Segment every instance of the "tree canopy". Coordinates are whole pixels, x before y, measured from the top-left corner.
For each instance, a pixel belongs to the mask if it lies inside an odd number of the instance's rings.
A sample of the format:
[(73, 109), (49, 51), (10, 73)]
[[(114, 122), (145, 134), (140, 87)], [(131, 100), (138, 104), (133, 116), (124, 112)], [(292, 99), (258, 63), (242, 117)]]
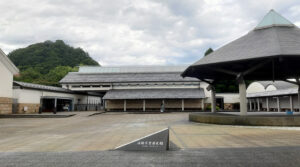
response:
[[(216, 92), (219, 93), (234, 93), (238, 92), (238, 88), (237, 83), (235, 80), (224, 80), (220, 81), (216, 81), (215, 86)], [(208, 48), (204, 54), (204, 56), (206, 56), (215, 51), (211, 48), (209, 48), (209, 50)]]
[(209, 48), (209, 50), (208, 48), (204, 54), (204, 56), (206, 56), (213, 52), (214, 50), (211, 48)]
[(15, 50), (8, 54), (8, 56), (12, 61), (20, 70), (20, 75), (17, 77), (15, 77), (15, 80), (33, 83), (58, 86), (58, 81), (64, 77), (68, 72), (78, 71), (78, 65), (94, 65), (99, 66), (98, 62), (97, 62), (90, 57), (89, 54), (80, 48), (75, 48), (70, 46), (66, 44), (61, 40), (57, 40), (54, 42), (50, 41), (46, 41), (42, 43), (38, 43), (28, 46), (28, 47)]

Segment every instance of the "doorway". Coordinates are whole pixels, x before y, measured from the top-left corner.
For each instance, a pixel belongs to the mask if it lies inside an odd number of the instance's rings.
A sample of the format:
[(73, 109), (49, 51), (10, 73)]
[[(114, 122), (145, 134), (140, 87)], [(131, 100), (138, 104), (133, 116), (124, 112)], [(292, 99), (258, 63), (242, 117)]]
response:
[(216, 106), (220, 108), (220, 110), (224, 110), (224, 98), (222, 97), (216, 97)]

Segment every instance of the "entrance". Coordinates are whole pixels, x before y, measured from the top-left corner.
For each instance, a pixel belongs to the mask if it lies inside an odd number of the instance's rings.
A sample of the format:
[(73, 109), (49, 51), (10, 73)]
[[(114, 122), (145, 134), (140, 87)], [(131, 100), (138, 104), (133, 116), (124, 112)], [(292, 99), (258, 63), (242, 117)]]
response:
[(73, 101), (72, 99), (56, 98), (43, 98), (42, 100), (41, 98), (42, 106), (42, 112), (53, 112), (56, 108), (56, 111), (72, 111), (73, 109)]
[(222, 110), (224, 110), (224, 98), (222, 97), (216, 97), (216, 106), (217, 106)]
[(72, 111), (72, 100), (68, 99), (57, 99), (57, 111)]
[(53, 112), (55, 108), (55, 99), (42, 99), (42, 112)]

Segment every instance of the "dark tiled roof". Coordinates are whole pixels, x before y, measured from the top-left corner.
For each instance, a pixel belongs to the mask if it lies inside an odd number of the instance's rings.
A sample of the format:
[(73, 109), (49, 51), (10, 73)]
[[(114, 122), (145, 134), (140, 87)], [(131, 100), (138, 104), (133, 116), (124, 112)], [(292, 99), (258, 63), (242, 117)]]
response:
[(61, 83), (104, 83), (133, 82), (165, 82), (169, 81), (173, 82), (184, 81), (199, 81), (198, 79), (192, 78), (186, 77), (188, 78), (182, 78), (179, 73), (108, 73), (104, 74), (98, 73), (85, 73), (71, 72), (66, 75), (60, 82)]
[[(182, 74), (182, 76), (195, 77), (202, 79), (226, 80), (235, 79), (238, 74), (250, 70), (251, 72), (248, 73), (243, 77), (248, 80), (284, 80), (289, 78), (293, 78), (296, 74), (300, 73), (299, 64), (296, 63), (300, 61), (300, 28), (293, 26), (295, 27), (273, 27), (251, 31), (244, 36), (218, 49), (212, 53), (204, 57), (187, 68)], [(255, 65), (258, 69), (251, 70)]]
[(222, 63), (234, 61), (245, 60), (265, 57), (269, 57), (281, 55), (288, 55), (286, 56), (295, 55), (300, 55), (300, 31), (298, 27), (274, 27), (270, 28), (250, 31), (249, 33), (242, 37), (228, 44), (213, 52), (207, 56), (194, 63), (193, 66), (202, 65), (212, 64), (217, 63)]
[(107, 92), (103, 98), (107, 100), (127, 99), (194, 99), (205, 98), (205, 94), (203, 89), (138, 89), (134, 90), (111, 90)]
[(33, 89), (42, 90), (52, 91), (59, 92), (67, 93), (71, 93), (73, 92), (67, 89), (61, 88), (60, 87), (48, 86), (36, 84), (29, 83), (17, 81), (15, 81), (13, 82), (14, 86), (19, 86), (23, 88)]

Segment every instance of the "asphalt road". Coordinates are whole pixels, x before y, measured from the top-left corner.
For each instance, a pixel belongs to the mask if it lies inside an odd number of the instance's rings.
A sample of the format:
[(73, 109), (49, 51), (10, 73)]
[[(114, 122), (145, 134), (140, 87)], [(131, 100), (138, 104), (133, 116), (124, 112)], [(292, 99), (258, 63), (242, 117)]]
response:
[(295, 167), (300, 165), (300, 161), (299, 157), (300, 147), (296, 146), (291, 147), (269, 147), (247, 148), (227, 148), (207, 149), (207, 148), (191, 150), (182, 150), (162, 152), (135, 152), (113, 151), (98, 151), (76, 152), (6, 152), (0, 153), (0, 167), (53, 167), (81, 167), (104, 166), (111, 166), (115, 167), (120, 166), (124, 167), (129, 166), (170, 166), (174, 167), (179, 166), (190, 167), (188, 166), (231, 167), (237, 166), (246, 167), (282, 167)]

